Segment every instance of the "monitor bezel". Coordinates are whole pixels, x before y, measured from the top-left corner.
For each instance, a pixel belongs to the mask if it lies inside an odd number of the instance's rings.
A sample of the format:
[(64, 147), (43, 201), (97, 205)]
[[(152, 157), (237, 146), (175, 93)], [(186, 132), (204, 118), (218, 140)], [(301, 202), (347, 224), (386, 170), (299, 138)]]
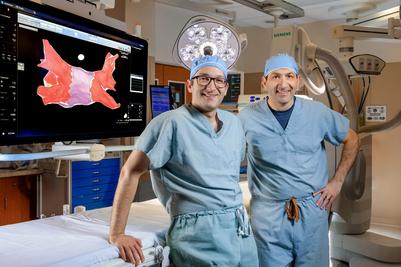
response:
[[(142, 48), (146, 56), (146, 65), (143, 73), (144, 81), (143, 98), (147, 98), (148, 83), (147, 79), (148, 73), (148, 42), (145, 40), (104, 24), (58, 9), (48, 5), (39, 4), (31, 1), (18, 0), (8, 1), (5, 0), (1, 3), (9, 3), (17, 6), (24, 12), (28, 14), (31, 10), (42, 16), (47, 16), (53, 22), (57, 23), (80, 30), (89, 32), (105, 38), (111, 39), (119, 42), (128, 43), (132, 46), (135, 45)], [(101, 139), (127, 137), (140, 135), (146, 126), (146, 101), (144, 101), (145, 117), (138, 127), (132, 127), (129, 129), (117, 131), (119, 132), (96, 131), (85, 133), (77, 131), (70, 133), (51, 133), (45, 136), (22, 136), (15, 135), (0, 138), (0, 146), (24, 144), (41, 143), (68, 141)]]

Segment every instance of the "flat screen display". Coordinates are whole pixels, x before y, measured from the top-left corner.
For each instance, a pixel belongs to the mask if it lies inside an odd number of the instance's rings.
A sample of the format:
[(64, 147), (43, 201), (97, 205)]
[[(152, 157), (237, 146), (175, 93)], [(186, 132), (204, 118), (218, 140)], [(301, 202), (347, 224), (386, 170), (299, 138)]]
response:
[(50, 7), (27, 1), (0, 1), (0, 118), (0, 145), (105, 138), (112, 137), (135, 136), (140, 134), (146, 125), (147, 57), (148, 49), (146, 41), (105, 25)]
[(168, 111), (172, 109), (172, 97), (171, 90), (170, 86), (164, 86), (152, 85), (150, 86), (151, 106), (152, 116), (153, 118), (159, 115), (164, 112)]

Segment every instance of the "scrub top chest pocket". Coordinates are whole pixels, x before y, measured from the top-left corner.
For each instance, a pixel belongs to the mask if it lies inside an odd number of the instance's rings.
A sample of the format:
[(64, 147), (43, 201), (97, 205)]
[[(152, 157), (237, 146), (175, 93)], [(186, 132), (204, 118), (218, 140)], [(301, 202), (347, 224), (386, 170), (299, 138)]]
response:
[(316, 169), (318, 164), (322, 161), (321, 154), (323, 150), (323, 144), (320, 137), (309, 135), (300, 135), (293, 138), (290, 141), (293, 153), (295, 155), (294, 160), (297, 166), (302, 169), (307, 173), (314, 172)]
[(285, 141), (283, 137), (277, 134), (261, 134), (257, 132), (249, 131), (247, 136), (248, 142), (248, 149), (251, 154), (257, 159), (262, 159), (269, 162), (275, 162), (279, 160), (278, 156), (278, 152), (285, 149)]

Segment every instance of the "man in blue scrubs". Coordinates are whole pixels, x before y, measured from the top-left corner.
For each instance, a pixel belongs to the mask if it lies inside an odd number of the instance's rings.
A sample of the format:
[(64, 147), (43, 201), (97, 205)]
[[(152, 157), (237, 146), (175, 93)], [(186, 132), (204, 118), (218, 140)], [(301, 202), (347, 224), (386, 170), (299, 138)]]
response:
[(207, 56), (195, 60), (192, 65), (187, 87), (192, 94), (192, 103), (162, 114), (152, 120), (138, 140), (133, 151), (122, 169), (113, 205), (110, 235), (110, 242), (118, 247), (122, 258), (138, 265), (144, 260), (140, 240), (124, 234), (130, 206), (135, 194), (140, 176), (149, 169), (151, 170), (152, 185), (156, 195), (171, 216), (171, 224), (166, 237), (170, 252), (170, 257), (175, 266), (258, 266), (256, 246), (242, 202), (242, 195), (239, 185), (239, 176), (240, 162), (244, 155), (245, 139), (240, 121), (236, 116), (228, 112), (217, 109), (228, 89), (227, 76), (227, 66), (218, 56)]
[[(329, 266), (328, 241), (328, 210), (340, 191), (345, 177), (354, 162), (359, 146), (359, 139), (356, 133), (350, 128), (348, 119), (318, 102), (303, 99), (294, 96), (300, 82), (297, 65), (293, 57), (281, 53), (267, 60), (261, 85), (268, 93), (268, 99), (254, 103), (242, 110), (239, 116), (244, 128), (248, 149), (248, 177), (250, 190), (252, 195), (251, 208), (251, 221), (258, 249), (260, 266), (269, 267), (297, 266), (320, 267)], [(329, 181), (324, 142), (325, 140), (335, 145), (344, 144), (340, 163), (333, 177)]]

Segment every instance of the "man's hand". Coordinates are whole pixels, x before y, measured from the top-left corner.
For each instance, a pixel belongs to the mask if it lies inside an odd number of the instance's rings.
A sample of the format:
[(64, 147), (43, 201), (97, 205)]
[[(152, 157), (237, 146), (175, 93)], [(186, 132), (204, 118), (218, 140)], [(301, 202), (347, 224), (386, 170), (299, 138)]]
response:
[(144, 256), (142, 250), (142, 245), (141, 240), (138, 239), (132, 236), (124, 235), (120, 235), (115, 237), (110, 237), (110, 238), (109, 242), (112, 244), (117, 246), (121, 257), (124, 261), (133, 263), (137, 266), (144, 262)]
[(134, 199), (140, 178), (143, 173), (148, 170), (149, 160), (144, 152), (134, 150), (129, 157), (122, 168), (114, 198), (110, 225), (109, 242), (118, 247), (120, 256), (123, 260), (137, 265), (141, 264), (144, 260), (141, 241), (133, 237), (124, 234), (132, 201)]
[(320, 198), (318, 199), (316, 203), (320, 208), (328, 210), (331, 206), (340, 191), (342, 186), (342, 182), (338, 181), (335, 179), (331, 179), (328, 184), (324, 188), (317, 192), (313, 193), (313, 197), (320, 194)]
[(342, 151), (341, 160), (333, 177), (324, 188), (317, 192), (313, 193), (313, 197), (320, 194), (320, 198), (316, 202), (319, 207), (326, 210), (330, 209), (332, 204), (340, 191), (343, 184), (344, 180), (354, 161), (357, 155), (359, 148), (359, 138), (355, 131), (349, 128), (347, 135), (343, 141), (344, 146)]

